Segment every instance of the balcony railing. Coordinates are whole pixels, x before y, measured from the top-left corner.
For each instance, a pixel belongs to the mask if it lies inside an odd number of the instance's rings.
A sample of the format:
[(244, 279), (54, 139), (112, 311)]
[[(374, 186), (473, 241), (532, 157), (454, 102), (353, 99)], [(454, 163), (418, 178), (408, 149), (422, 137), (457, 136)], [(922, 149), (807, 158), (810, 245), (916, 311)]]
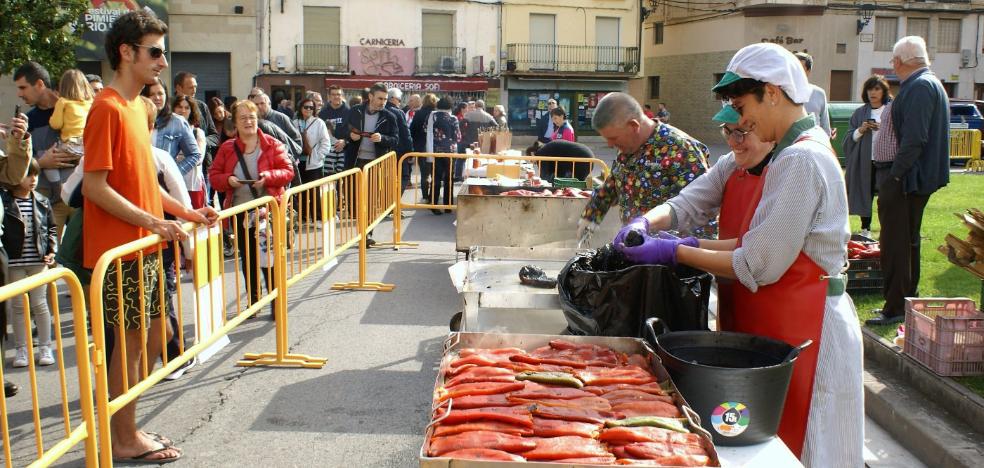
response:
[(638, 47), (597, 46), (584, 46), (518, 43), (507, 45), (506, 73), (528, 72), (565, 73), (584, 73), (595, 72), (619, 74), (635, 74), (639, 69), (640, 58)]
[(348, 72), (348, 46), (331, 44), (295, 44), (295, 53), (296, 69), (299, 71), (317, 71), (340, 72)]
[(465, 58), (465, 49), (457, 47), (416, 47), (416, 74), (464, 74), (466, 71)]

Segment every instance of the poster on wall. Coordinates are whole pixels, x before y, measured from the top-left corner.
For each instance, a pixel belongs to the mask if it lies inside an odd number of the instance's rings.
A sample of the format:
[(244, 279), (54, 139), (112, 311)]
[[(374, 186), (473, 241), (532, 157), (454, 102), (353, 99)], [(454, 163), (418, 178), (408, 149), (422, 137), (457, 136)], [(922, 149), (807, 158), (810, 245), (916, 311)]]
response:
[(168, 22), (168, 0), (90, 0), (88, 9), (83, 14), (83, 24), (84, 29), (80, 43), (76, 48), (76, 55), (78, 60), (102, 61), (106, 58), (104, 47), (105, 37), (115, 20), (127, 12), (143, 9), (149, 11), (166, 23)]

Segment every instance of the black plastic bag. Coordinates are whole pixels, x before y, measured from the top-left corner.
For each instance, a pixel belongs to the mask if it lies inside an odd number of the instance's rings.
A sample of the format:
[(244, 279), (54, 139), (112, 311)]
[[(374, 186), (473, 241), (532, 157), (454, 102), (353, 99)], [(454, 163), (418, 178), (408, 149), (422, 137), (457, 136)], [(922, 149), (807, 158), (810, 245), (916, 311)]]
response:
[(712, 278), (711, 274), (685, 266), (635, 265), (629, 262), (610, 245), (598, 249), (581, 253), (571, 259), (558, 276), (560, 302), (568, 323), (568, 332), (577, 335), (598, 336), (643, 337), (644, 324), (649, 317), (659, 317), (672, 331), (695, 330), (707, 330), (708, 307)]

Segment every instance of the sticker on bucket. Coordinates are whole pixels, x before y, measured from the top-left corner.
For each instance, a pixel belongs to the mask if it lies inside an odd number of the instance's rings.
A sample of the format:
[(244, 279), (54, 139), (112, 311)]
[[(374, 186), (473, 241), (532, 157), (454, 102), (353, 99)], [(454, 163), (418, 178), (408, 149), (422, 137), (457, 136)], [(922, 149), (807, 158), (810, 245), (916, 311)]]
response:
[(735, 402), (725, 402), (713, 409), (711, 413), (711, 425), (721, 435), (727, 437), (736, 437), (746, 430), (750, 421), (749, 409), (744, 404)]

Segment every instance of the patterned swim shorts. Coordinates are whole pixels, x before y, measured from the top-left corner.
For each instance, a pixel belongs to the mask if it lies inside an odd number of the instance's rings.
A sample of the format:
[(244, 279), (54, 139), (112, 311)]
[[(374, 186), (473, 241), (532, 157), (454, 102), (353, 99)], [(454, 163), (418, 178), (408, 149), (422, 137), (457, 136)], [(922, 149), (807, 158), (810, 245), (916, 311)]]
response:
[[(104, 280), (103, 291), (103, 306), (106, 325), (118, 326), (121, 316), (126, 330), (140, 329), (140, 319), (154, 318), (160, 316), (162, 311), (161, 303), (159, 273), (161, 262), (156, 252), (144, 256), (142, 272), (139, 260), (121, 261), (123, 300), (121, 304), (119, 299), (117, 265), (115, 261), (110, 264)], [(142, 298), (145, 315), (141, 310), (141, 295), (139, 279), (142, 273), (143, 279), (143, 291)], [(150, 325), (145, 322), (145, 327)]]

